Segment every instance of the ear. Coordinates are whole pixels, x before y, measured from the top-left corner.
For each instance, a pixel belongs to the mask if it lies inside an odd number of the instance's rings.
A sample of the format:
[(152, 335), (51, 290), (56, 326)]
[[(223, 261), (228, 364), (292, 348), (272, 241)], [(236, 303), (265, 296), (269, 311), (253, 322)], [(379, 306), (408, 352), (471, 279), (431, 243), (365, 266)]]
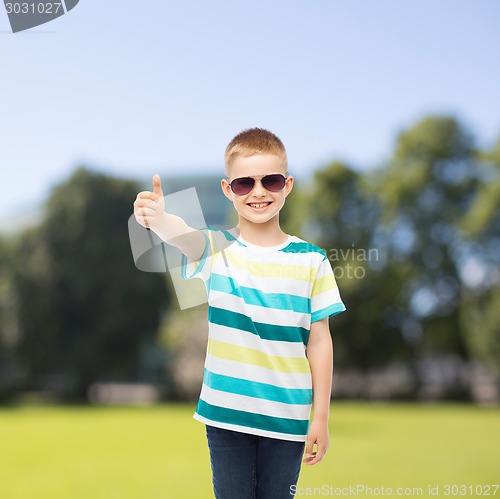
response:
[(225, 196), (231, 201), (232, 201), (232, 193), (231, 189), (227, 180), (223, 178), (221, 181), (221, 188)]
[(292, 190), (294, 182), (294, 178), (293, 176), (289, 176), (286, 181), (285, 188), (285, 197), (289, 196), (288, 195)]

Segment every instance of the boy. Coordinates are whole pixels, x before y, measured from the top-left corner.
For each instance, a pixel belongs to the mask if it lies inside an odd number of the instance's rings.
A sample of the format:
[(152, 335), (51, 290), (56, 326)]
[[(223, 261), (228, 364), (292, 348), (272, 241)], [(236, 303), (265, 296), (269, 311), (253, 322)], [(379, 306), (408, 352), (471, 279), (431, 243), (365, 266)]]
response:
[[(286, 151), (280, 139), (266, 129), (252, 128), (243, 131), (234, 137), (225, 150), (226, 178), (221, 180), (222, 193), (232, 202), (239, 216), (238, 225), (229, 231), (210, 228), (197, 230), (190, 227), (179, 217), (165, 213), (159, 175), (153, 177), (154, 192), (140, 192), (134, 204), (134, 214), (140, 224), (153, 230), (164, 240), (182, 251), (181, 275), (185, 279), (199, 277), (205, 282), (208, 298), (209, 335), (202, 388), (194, 418), (205, 423), (210, 455), (214, 493), (217, 499), (283, 499), (292, 496), (299, 475), (304, 445), (306, 453), (304, 463), (314, 465), (322, 460), (329, 446), (328, 424), (333, 364), (333, 348), (327, 318), (345, 310), (328, 258), (323, 250), (295, 236), (286, 234), (279, 226), (279, 213), (293, 187), (294, 178), (288, 175)], [(314, 399), (314, 415), (310, 423), (310, 410)]]

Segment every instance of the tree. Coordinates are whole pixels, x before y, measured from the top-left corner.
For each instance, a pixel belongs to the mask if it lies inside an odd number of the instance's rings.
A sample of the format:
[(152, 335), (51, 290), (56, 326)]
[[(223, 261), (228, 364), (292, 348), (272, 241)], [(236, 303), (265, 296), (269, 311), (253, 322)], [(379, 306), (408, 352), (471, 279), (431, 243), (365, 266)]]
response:
[(477, 155), (480, 164), (479, 183), (469, 211), (463, 215), (460, 225), (464, 233), (467, 250), (463, 257), (462, 269), (466, 287), (463, 294), (460, 315), (461, 329), (464, 341), (474, 358), (496, 368), (500, 373), (500, 293), (499, 289), (500, 279), (500, 254), (498, 250), (500, 243), (500, 138), (491, 151), (481, 152)]
[(308, 210), (309, 218), (304, 229), (308, 237), (326, 251), (333, 268), (342, 298), (346, 305), (347, 311), (332, 319), (331, 329), (336, 349), (336, 365), (342, 367), (347, 366), (364, 370), (384, 365), (391, 360), (407, 358), (409, 351), (398, 332), (387, 319), (388, 311), (396, 293), (396, 283), (402, 279), (387, 279), (388, 275), (397, 273), (397, 269), (388, 269), (384, 275), (377, 271), (383, 263), (384, 256), (373, 244), (373, 236), (380, 214), (380, 207), (377, 197), (369, 191), (369, 178), (338, 162), (333, 162), (315, 173), (308, 199)]
[(0, 402), (9, 400), (15, 392), (17, 382), (19, 375), (18, 369), (13, 354), (17, 331), (16, 313), (17, 307), (15, 296), (13, 292), (12, 285), (14, 275), (15, 249), (15, 240), (11, 238), (1, 237), (0, 240)]
[(378, 193), (382, 209), (382, 214), (378, 240), (383, 241), (390, 265), (404, 270), (404, 279), (399, 281), (400, 288), (395, 303), (395, 316), (397, 325), (414, 348), (416, 356), (426, 351), (438, 352), (457, 355), (466, 360), (472, 356), (464, 337), (463, 323), (459, 313), (464, 287), (461, 267), (464, 256), (468, 250), (460, 223), (469, 210), (477, 192), (479, 169), (472, 134), (453, 117), (426, 117), (409, 129), (399, 134), (394, 154), (373, 188)]
[[(488, 155), (482, 155), (476, 150), (472, 134), (453, 117), (426, 117), (398, 135), (394, 152), (388, 162), (371, 171), (360, 173), (339, 162), (333, 162), (315, 174), (305, 210), (309, 216), (304, 228), (309, 238), (326, 250), (332, 263), (347, 310), (332, 322), (333, 338), (339, 346), (336, 356), (339, 365), (366, 369), (400, 360), (412, 367), (415, 381), (414, 391), (418, 392), (420, 383), (419, 358), (427, 352), (457, 355), (464, 360), (492, 358), (499, 351), (498, 310), (498, 283), (498, 250), (500, 219), (498, 205), (500, 197), (499, 168), (500, 144)], [(472, 293), (466, 278), (465, 266), (478, 257), (480, 269), (490, 272), (490, 287), (482, 294)], [(489, 325), (473, 337), (471, 331), (486, 319)]]
[(68, 180), (55, 188), (46, 205), (45, 218), (41, 226), (26, 233), (19, 247), (19, 262), (16, 273), (16, 286), (19, 305), (19, 321), (20, 340), (17, 346), (17, 354), (26, 368), (30, 381), (56, 374), (66, 383), (62, 390), (84, 400), (90, 383), (103, 379), (137, 379), (140, 368), (140, 353), (145, 344), (154, 343), (162, 312), (169, 304), (164, 276), (139, 272), (134, 266), (128, 238), (127, 223), (138, 188), (135, 182), (120, 180), (80, 168)]

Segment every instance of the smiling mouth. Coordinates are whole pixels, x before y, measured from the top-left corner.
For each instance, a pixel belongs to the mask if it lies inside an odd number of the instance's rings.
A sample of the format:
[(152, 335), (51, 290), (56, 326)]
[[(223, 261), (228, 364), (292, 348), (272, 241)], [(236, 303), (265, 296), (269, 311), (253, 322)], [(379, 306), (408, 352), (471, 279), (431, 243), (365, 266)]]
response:
[(273, 202), (261, 202), (259, 203), (247, 203), (247, 205), (255, 209), (263, 209), (270, 205)]

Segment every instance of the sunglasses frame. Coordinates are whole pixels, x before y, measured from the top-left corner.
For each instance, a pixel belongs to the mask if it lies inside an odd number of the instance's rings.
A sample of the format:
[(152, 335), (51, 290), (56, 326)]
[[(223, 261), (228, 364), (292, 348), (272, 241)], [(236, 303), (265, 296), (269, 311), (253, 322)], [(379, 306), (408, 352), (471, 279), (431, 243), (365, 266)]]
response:
[[(278, 192), (285, 187), (286, 181), (289, 177), (286, 171), (285, 175), (278, 173), (271, 173), (263, 175), (255, 176), (250, 176), (238, 177), (229, 182), (228, 183), (232, 192), (237, 195), (242, 196), (246, 195), (252, 191), (255, 186), (255, 181), (260, 180), (263, 187), (270, 192)], [(282, 188), (277, 191), (272, 191), (266, 188), (262, 182), (265, 177), (272, 176), (276, 176), (274, 175), (278, 175), (284, 178), (285, 182)], [(235, 193), (231, 184), (235, 181), (241, 179), (252, 179), (254, 182), (252, 186), (249, 191), (243, 194)], [(226, 177), (227, 182), (230, 177)]]

